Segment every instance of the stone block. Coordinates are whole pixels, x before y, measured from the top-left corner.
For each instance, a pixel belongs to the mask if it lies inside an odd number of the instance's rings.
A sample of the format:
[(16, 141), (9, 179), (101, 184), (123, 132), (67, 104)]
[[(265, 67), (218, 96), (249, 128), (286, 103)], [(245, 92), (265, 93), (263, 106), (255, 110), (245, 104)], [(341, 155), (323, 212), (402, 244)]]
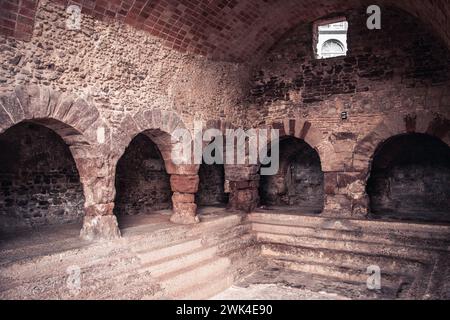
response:
[(196, 193), (198, 190), (199, 183), (199, 179), (198, 175), (172, 175), (170, 179), (171, 184), (171, 188), (173, 192), (184, 193)]
[(195, 195), (193, 194), (185, 193), (181, 193), (175, 192), (172, 197), (172, 202), (175, 203), (194, 203), (195, 201)]
[(113, 214), (108, 216), (88, 216), (84, 217), (83, 225), (82, 229), (80, 233), (80, 237), (85, 240), (91, 241), (96, 240), (111, 240), (119, 238), (121, 236), (116, 217)]

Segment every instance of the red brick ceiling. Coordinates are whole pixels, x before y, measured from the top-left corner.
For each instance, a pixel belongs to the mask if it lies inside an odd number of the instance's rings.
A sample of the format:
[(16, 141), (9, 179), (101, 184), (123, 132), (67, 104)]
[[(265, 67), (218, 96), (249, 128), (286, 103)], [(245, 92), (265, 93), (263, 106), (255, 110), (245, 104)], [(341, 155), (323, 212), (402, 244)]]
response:
[[(340, 12), (352, 7), (377, 3), (381, 5), (394, 5), (418, 17), (429, 26), (450, 46), (450, 0), (380, 0), (376, 1), (356, 0), (178, 0), (71, 0), (53, 0), (65, 4), (80, 4), (83, 12), (101, 19), (116, 19), (146, 31), (155, 36), (162, 38), (167, 46), (183, 52), (190, 52), (221, 60), (244, 61), (265, 52), (269, 48), (288, 30), (300, 23), (311, 22), (321, 17)], [(37, 0), (0, 0), (0, 33), (26, 38), (29, 31)]]

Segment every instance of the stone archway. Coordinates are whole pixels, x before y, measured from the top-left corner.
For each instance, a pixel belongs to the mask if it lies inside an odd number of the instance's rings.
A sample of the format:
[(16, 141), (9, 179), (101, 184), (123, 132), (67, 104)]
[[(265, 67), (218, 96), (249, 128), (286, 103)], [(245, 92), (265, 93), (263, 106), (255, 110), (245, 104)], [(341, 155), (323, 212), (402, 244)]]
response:
[[(225, 165), (226, 179), (226, 184), (230, 193), (229, 208), (250, 212), (257, 208), (259, 201), (260, 171), (260, 165)], [(280, 139), (291, 137), (303, 141), (313, 149), (318, 155), (321, 161), (321, 168), (325, 175), (330, 171), (334, 170), (335, 164), (333, 155), (334, 149), (332, 145), (327, 139), (326, 135), (316, 128), (310, 122), (299, 119), (287, 119), (283, 121), (277, 121), (267, 126), (258, 128), (257, 130), (265, 130), (276, 129), (279, 133)], [(270, 133), (268, 139), (270, 145)]]
[(81, 223), (84, 215), (84, 194), (77, 168), (69, 148), (61, 137), (54, 131), (36, 122), (23, 121), (13, 126), (0, 135), (0, 183), (2, 187), (0, 191), (0, 233), (10, 233), (54, 225)]
[[(229, 199), (229, 194), (225, 191), (226, 169), (225, 161), (226, 139), (226, 130), (231, 127), (230, 123), (219, 121), (208, 121), (203, 129), (202, 136), (203, 152), (202, 163), (199, 167), (199, 188), (195, 197), (195, 201), (198, 207), (224, 207), (228, 205)], [(213, 147), (213, 143), (216, 143), (220, 141), (222, 143), (223, 155), (215, 154), (216, 150), (216, 145), (214, 145), (214, 149), (208, 149)], [(206, 151), (208, 152), (208, 156), (214, 157), (216, 162), (208, 165), (205, 160)], [(208, 141), (204, 141), (206, 131), (208, 131)]]
[(352, 167), (358, 174), (353, 178), (354, 183), (358, 185), (355, 195), (363, 201), (358, 201), (358, 210), (362, 212), (369, 213), (369, 199), (366, 191), (366, 187), (372, 168), (375, 155), (378, 147), (392, 137), (408, 134), (424, 134), (438, 139), (450, 146), (450, 121), (441, 115), (432, 113), (425, 113), (419, 117), (415, 114), (411, 114), (400, 116), (395, 114), (387, 115), (379, 125), (367, 135), (357, 143), (354, 150), (352, 163)]
[(417, 133), (408, 133), (389, 138), (378, 147), (374, 155), (366, 190), (369, 196), (371, 217), (380, 218), (437, 222), (450, 222), (450, 147), (437, 138), (427, 134)]
[[(193, 164), (178, 165), (172, 159), (172, 153), (173, 149), (176, 144), (172, 141), (176, 130), (187, 130), (186, 132), (190, 134), (180, 117), (176, 113), (169, 111), (154, 109), (142, 109), (132, 116), (126, 116), (121, 123), (119, 130), (116, 130), (114, 139), (118, 147), (114, 152), (114, 158), (116, 163), (123, 154), (130, 143), (137, 135), (143, 133), (156, 145), (159, 152), (164, 163), (166, 173), (170, 176), (170, 185), (172, 193), (172, 205), (173, 213), (171, 217), (171, 222), (182, 224), (191, 224), (200, 222), (196, 214), (195, 194), (198, 189), (199, 180), (198, 173), (198, 166)], [(113, 172), (116, 171), (114, 167)]]
[(310, 147), (305, 141), (295, 137), (289, 136), (285, 136), (280, 139), (279, 146), (279, 169), (277, 175), (267, 176), (261, 176), (259, 192), (260, 196), (260, 204), (265, 208), (276, 208), (282, 210), (286, 210), (298, 213), (310, 213), (315, 214), (323, 212), (324, 202), (324, 174), (321, 168), (321, 161), (317, 151)]
[(152, 141), (150, 132), (137, 135), (130, 143), (122, 157), (119, 159), (116, 170), (116, 182), (115, 180), (116, 194), (114, 212), (117, 217), (133, 215), (150, 214), (156, 211), (167, 209), (171, 209), (171, 200), (172, 194), (170, 184), (170, 178), (165, 169), (165, 164), (156, 144)]
[(109, 208), (104, 191), (105, 180), (102, 172), (103, 168), (102, 152), (106, 145), (106, 141), (99, 141), (99, 136), (106, 137), (109, 129), (100, 119), (100, 115), (97, 109), (82, 99), (70, 94), (58, 92), (48, 87), (35, 85), (16, 87), (14, 92), (0, 96), (0, 134), (16, 124), (26, 121), (46, 127), (57, 134), (69, 148), (76, 164), (82, 185), (85, 199), (83, 228), (80, 235), (85, 239), (104, 238), (113, 238), (119, 236), (117, 225), (114, 219), (109, 218)]
[(353, 167), (361, 171), (369, 172), (376, 149), (379, 145), (391, 137), (407, 133), (423, 133), (440, 139), (445, 143), (450, 144), (450, 120), (438, 114), (426, 113), (419, 116), (415, 114), (402, 115), (393, 114), (387, 115), (381, 123), (373, 130), (359, 141), (355, 147), (353, 159)]

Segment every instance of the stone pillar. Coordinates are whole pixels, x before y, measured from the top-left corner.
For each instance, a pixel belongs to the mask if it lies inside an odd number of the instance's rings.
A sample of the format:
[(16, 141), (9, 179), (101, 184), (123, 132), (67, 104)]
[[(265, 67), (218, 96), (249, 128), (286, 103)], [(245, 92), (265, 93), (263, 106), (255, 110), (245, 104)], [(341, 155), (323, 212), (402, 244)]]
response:
[(198, 223), (200, 218), (196, 215), (197, 207), (195, 203), (195, 194), (198, 190), (199, 182), (199, 177), (197, 174), (193, 175), (184, 175), (172, 174), (170, 180), (171, 188), (174, 193), (172, 197), (173, 207), (173, 214), (170, 220), (171, 221), (178, 224), (191, 224)]
[(368, 174), (368, 162), (366, 158), (363, 164), (356, 156), (354, 151), (357, 143), (357, 135), (351, 132), (335, 132), (329, 138), (331, 145), (325, 144), (326, 148), (320, 149), (321, 153), (322, 169), (324, 173), (325, 202), (323, 215), (328, 215), (336, 217), (342, 217), (365, 218), (368, 213), (368, 198), (365, 191)]
[(258, 166), (246, 166), (226, 165), (225, 168), (226, 188), (226, 192), (229, 193), (229, 202), (228, 209), (249, 212), (253, 211), (258, 206), (259, 200), (259, 182), (260, 178), (258, 172)]
[(115, 181), (113, 168), (109, 164), (107, 159), (97, 158), (80, 158), (76, 159), (78, 169), (85, 196), (85, 215), (82, 229), (80, 233), (81, 238), (88, 240), (93, 240), (104, 239), (108, 240), (115, 239), (120, 237), (120, 233), (116, 217), (113, 212), (114, 204), (115, 190), (114, 185)]
[(362, 218), (366, 217), (369, 211), (369, 204), (368, 197), (365, 191), (367, 176), (364, 172), (324, 172), (325, 198), (324, 215), (328, 215), (336, 217), (345, 217)]

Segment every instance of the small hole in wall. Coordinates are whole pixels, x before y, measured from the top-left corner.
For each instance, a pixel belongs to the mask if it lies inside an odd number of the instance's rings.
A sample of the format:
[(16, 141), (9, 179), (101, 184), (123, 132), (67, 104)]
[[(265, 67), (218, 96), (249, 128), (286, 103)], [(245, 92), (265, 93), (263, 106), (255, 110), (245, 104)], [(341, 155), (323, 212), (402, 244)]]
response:
[(317, 59), (324, 59), (338, 57), (347, 55), (347, 42), (348, 22), (344, 17), (317, 21), (314, 25), (314, 45), (315, 55)]

